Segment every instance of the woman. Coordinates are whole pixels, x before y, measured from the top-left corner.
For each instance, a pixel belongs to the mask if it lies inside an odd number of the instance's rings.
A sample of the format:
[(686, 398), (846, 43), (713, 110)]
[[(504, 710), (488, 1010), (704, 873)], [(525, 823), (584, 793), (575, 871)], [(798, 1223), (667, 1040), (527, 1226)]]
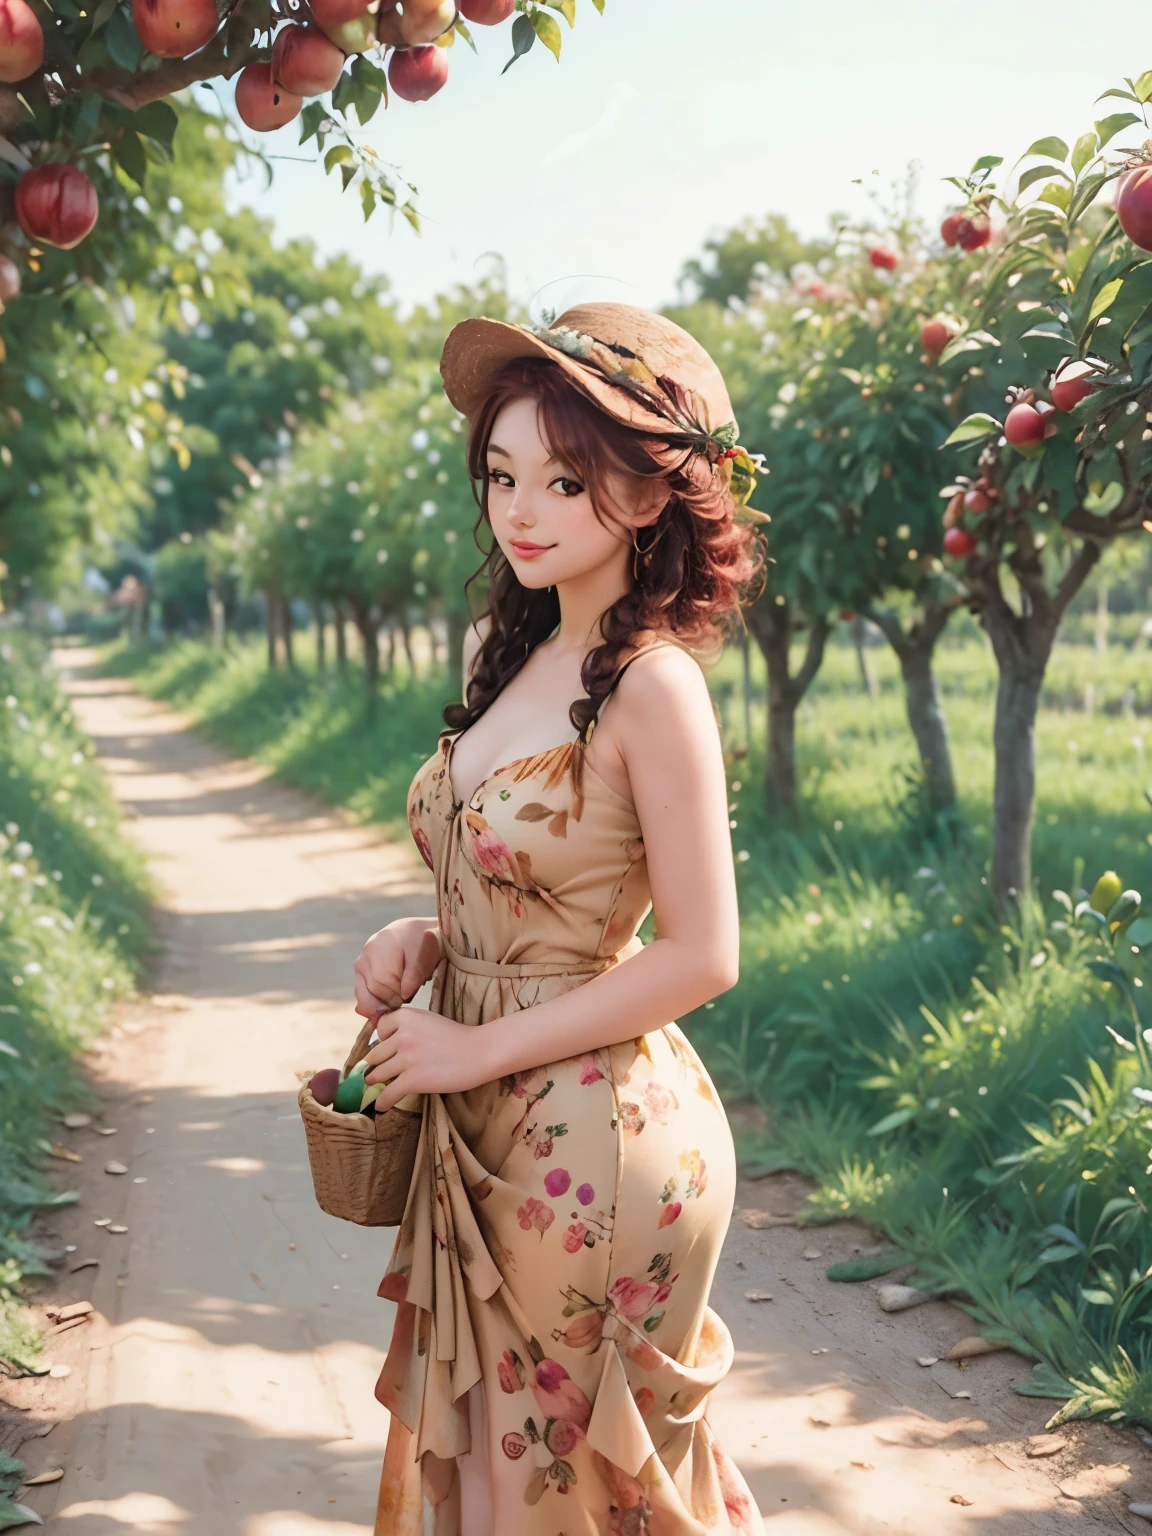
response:
[[(673, 1019), (735, 984), (739, 943), (724, 767), (710, 698), (693, 652), (714, 648), (758, 562), (753, 530), (736, 515), (752, 483), (721, 375), (705, 352), (675, 324), (625, 305), (574, 308), (542, 332), (479, 319), (455, 327), (441, 359), (447, 396), (470, 421), (469, 464), (490, 533), (487, 619), (463, 703), (449, 707), (439, 750), (414, 778), (408, 807), (413, 837), (436, 877), (438, 914), (394, 923), (369, 939), (355, 965), (358, 1012), (379, 1019), (368, 1082), (388, 1082), (378, 1112), (412, 1093), (425, 1096), (421, 1141), (404, 1219), (380, 1293), (399, 1304), (377, 1395), (393, 1414), (380, 1492), (376, 1536), (419, 1536), (427, 1500), (437, 1536), (690, 1536), (762, 1530), (755, 1503), (703, 1417), (708, 1393), (732, 1362), (731, 1336), (706, 1301), (734, 1201), (732, 1137), (714, 1087)], [(405, 1005), (431, 975), (431, 1013)], [(644, 947), (636, 931), (654, 904), (657, 937)]]

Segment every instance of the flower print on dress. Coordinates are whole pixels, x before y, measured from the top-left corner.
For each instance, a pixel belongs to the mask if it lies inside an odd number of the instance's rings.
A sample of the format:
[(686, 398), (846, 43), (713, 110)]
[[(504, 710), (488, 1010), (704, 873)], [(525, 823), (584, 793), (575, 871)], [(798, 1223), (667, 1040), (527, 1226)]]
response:
[(637, 1136), (642, 1132), (646, 1123), (646, 1116), (637, 1103), (629, 1101), (620, 1101), (618, 1122), (622, 1128), (626, 1137)]
[(680, 1200), (675, 1199), (678, 1189), (678, 1181), (674, 1175), (667, 1180), (659, 1198), (660, 1210), (657, 1223), (659, 1228), (663, 1228), (675, 1222), (681, 1213), (683, 1206)]
[(430, 841), (422, 826), (413, 822), (410, 826), (411, 836), (424, 862), (430, 870), (434, 868), (432, 851)]
[(580, 1086), (587, 1086), (603, 1079), (605, 1075), (597, 1063), (594, 1053), (583, 1053), (578, 1059), (580, 1064)]
[(498, 1380), (503, 1393), (512, 1394), (522, 1389), (526, 1381), (524, 1367), (519, 1355), (513, 1350), (505, 1349), (497, 1367)]
[(520, 1227), (527, 1231), (535, 1229), (539, 1232), (542, 1240), (544, 1232), (551, 1226), (555, 1218), (555, 1213), (551, 1208), (535, 1197), (528, 1197), (522, 1205), (518, 1207), (517, 1214)]
[(679, 1160), (680, 1166), (689, 1176), (684, 1198), (699, 1198), (703, 1193), (707, 1184), (707, 1170), (706, 1165), (698, 1149), (692, 1149), (681, 1154)]
[(679, 1109), (679, 1101), (674, 1091), (654, 1081), (646, 1084), (643, 1096), (648, 1116), (662, 1126), (667, 1125), (672, 1114)]
[(545, 1357), (535, 1365), (531, 1389), (537, 1404), (546, 1417), (569, 1420), (582, 1430), (586, 1429), (591, 1416), (592, 1405), (584, 1391), (570, 1376), (566, 1368), (557, 1361)]

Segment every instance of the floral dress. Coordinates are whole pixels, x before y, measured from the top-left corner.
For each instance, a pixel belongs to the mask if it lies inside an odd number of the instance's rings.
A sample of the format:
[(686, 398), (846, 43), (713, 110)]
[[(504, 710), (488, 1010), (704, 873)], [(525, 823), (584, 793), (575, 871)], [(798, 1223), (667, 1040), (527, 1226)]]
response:
[[(528, 1070), (465, 1092), (426, 1096), (414, 1178), (381, 1295), (398, 1303), (392, 1342), (375, 1393), (392, 1415), (375, 1528), (376, 1536), (420, 1536), (431, 1479), (420, 1474), (427, 1452), (448, 1462), (471, 1450), (467, 1395), (482, 1382), (496, 1531), (502, 1536), (682, 1536), (763, 1531), (759, 1513), (739, 1472), (714, 1437), (706, 1417), (707, 1397), (733, 1361), (731, 1334), (706, 1302), (734, 1199), (735, 1165), (730, 1129), (713, 1085), (679, 1027), (671, 1024), (627, 1042)], [(611, 967), (638, 947), (637, 931), (651, 904), (644, 849), (635, 807), (595, 773), (577, 742), (505, 765), (485, 779), (465, 805), (455, 801), (449, 775), (450, 736), (411, 784), (408, 815), (414, 840), (435, 875), (444, 958), (433, 977), (432, 1010), (476, 1026), (543, 1002)], [(436, 1483), (435, 1536), (460, 1536), (460, 1481), (452, 1467), (449, 1492)]]

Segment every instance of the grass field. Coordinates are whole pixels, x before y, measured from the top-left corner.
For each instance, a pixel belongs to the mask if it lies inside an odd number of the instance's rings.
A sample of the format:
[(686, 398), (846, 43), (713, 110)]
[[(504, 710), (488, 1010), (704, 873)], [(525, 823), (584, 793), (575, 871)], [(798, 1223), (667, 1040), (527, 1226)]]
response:
[[(48, 1274), (55, 1256), (29, 1241), (25, 1232), (35, 1210), (76, 1198), (47, 1180), (44, 1169), (67, 1166), (47, 1162), (59, 1113), (84, 1106), (84, 1089), (78, 1066), (85, 1044), (95, 1036), (113, 1001), (129, 991), (148, 948), (147, 887), (142, 862), (121, 834), (119, 818), (89, 742), (78, 731), (42, 650), (13, 630), (0, 631), (0, 1356), (20, 1368), (35, 1369), (41, 1341), (24, 1320), (18, 1293), (24, 1276)], [(0, 1457), (0, 1525), (11, 1524), (8, 1474), (13, 1469)]]
[[(686, 1022), (729, 1100), (755, 1100), (768, 1111), (769, 1132), (740, 1148), (746, 1162), (804, 1168), (818, 1180), (808, 1219), (858, 1213), (915, 1259), (924, 1286), (961, 1297), (985, 1329), (1038, 1361), (1035, 1390), (1067, 1401), (1065, 1412), (1111, 1412), (1152, 1424), (1151, 1081), (1142, 958), (1123, 955), (1113, 983), (1088, 968), (1112, 960), (1111, 939), (1068, 910), (1106, 867), (1116, 868), (1126, 886), (1152, 891), (1152, 811), (1144, 794), (1152, 777), (1152, 670), (1146, 650), (1063, 645), (1054, 656), (1038, 729), (1040, 763), (1035, 851), (1038, 899), (1008, 928), (990, 910), (984, 884), (992, 774), (990, 743), (995, 671), (979, 631), (959, 628), (938, 658), (961, 795), (961, 834), (940, 842), (918, 812), (912, 747), (894, 662), (884, 648), (868, 650), (873, 691), (865, 691), (852, 648), (836, 642), (799, 719), (803, 816), (791, 827), (769, 814), (760, 787), (763, 758), (762, 670), (754, 660), (746, 710), (739, 653), (729, 653), (712, 676), (728, 757), (743, 925), (740, 985)], [(266, 761), (286, 778), (356, 812), (398, 825), (411, 772), (432, 749), (447, 685), (398, 677), (384, 687), (374, 720), (367, 721), (358, 687), (309, 672), (268, 674), (255, 641), (217, 652), (190, 641), (153, 654), (114, 654), (108, 663), (189, 713), (223, 744)]]

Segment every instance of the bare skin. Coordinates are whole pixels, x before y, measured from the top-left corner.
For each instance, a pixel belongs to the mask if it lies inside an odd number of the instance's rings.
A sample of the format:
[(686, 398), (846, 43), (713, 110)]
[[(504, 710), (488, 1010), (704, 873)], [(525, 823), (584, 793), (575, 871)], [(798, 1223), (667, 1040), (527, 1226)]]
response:
[[(368, 1054), (368, 1082), (388, 1082), (376, 1105), (380, 1113), (408, 1093), (464, 1091), (511, 1073), (609, 1046), (659, 1027), (735, 985), (738, 961), (738, 918), (728, 823), (726, 778), (710, 697), (697, 664), (673, 646), (642, 655), (626, 670), (591, 739), (588, 762), (611, 786), (634, 801), (645, 845), (657, 927), (657, 939), (582, 986), (527, 1011), (492, 1020), (481, 1029), (406, 1005), (441, 957), (436, 918), (404, 918), (370, 937), (354, 965), (357, 1012), (378, 1019), (379, 1042)], [(617, 478), (603, 522), (575, 471), (555, 459), (539, 428), (534, 400), (519, 400), (507, 405), (495, 421), (489, 453), (489, 511), (494, 534), (524, 586), (557, 588), (561, 624), (477, 722), (456, 741), (451, 762), (453, 797), (465, 802), (497, 767), (575, 739), (567, 708), (581, 694), (580, 671), (585, 656), (599, 642), (599, 618), (632, 584), (632, 532), (657, 520), (668, 493), (661, 484)]]

